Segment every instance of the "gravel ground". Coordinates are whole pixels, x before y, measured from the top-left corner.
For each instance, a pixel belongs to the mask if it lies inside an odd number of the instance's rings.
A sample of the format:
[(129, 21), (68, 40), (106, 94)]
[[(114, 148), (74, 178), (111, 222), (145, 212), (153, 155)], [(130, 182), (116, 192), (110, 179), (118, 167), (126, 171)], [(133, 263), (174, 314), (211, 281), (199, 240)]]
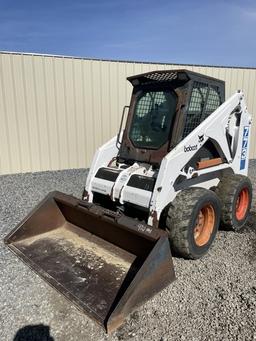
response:
[[(174, 262), (177, 278), (175, 282), (130, 316), (126, 324), (113, 334), (109, 336), (95, 323), (69, 303), (65, 298), (45, 283), (6, 248), (3, 243), (3, 238), (48, 192), (56, 189), (80, 197), (87, 174), (86, 170), (75, 170), (9, 175), (0, 177), (1, 196), (0, 201), (0, 267), (1, 271), (0, 282), (0, 340), (84, 340), (154, 340), (158, 341), (175, 340), (256, 340), (256, 203), (254, 199), (251, 217), (246, 227), (238, 233), (220, 231), (213, 247), (207, 256), (197, 262), (174, 258)], [(250, 163), (250, 176), (254, 184), (254, 198), (256, 198), (256, 160)]]

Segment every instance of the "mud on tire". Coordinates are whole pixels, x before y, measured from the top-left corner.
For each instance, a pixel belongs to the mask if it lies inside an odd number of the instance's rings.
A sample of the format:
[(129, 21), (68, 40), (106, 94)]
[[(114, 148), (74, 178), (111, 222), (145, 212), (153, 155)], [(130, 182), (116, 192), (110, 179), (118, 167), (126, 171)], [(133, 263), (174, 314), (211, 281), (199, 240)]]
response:
[(195, 259), (202, 257), (210, 248), (216, 236), (220, 221), (220, 202), (216, 194), (209, 190), (202, 188), (188, 188), (178, 193), (176, 197), (169, 208), (166, 220), (166, 224), (169, 235), (171, 247), (174, 254), (184, 257), (184, 258)]

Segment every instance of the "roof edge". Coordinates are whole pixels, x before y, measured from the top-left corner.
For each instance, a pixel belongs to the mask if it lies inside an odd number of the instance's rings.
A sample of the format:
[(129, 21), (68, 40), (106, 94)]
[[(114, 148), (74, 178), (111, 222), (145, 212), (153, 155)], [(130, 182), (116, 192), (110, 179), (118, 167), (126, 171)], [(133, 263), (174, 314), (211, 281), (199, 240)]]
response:
[[(225, 81), (214, 77), (203, 74), (199, 72), (192, 71), (187, 69), (171, 69), (169, 70), (156, 70), (143, 73), (127, 77), (127, 80), (131, 82), (132, 86), (133, 84), (133, 80), (139, 79), (155, 74), (162, 74), (181, 73), (185, 73), (189, 79), (197, 78), (201, 79), (201, 78), (210, 80), (217, 83), (223, 83), (223, 85), (225, 85)], [(159, 81), (154, 81), (157, 82)]]
[(217, 65), (201, 64), (179, 63), (167, 62), (147, 61), (143, 61), (123, 60), (113, 59), (97, 58), (93, 58), (78, 56), (67, 55), (49, 54), (29, 52), (13, 51), (7, 51), (3, 50), (2, 52), (0, 49), (0, 54), (21, 55), (35, 56), (48, 57), (63, 58), (72, 59), (76, 59), (92, 61), (114, 62), (124, 63), (141, 64), (147, 64), (168, 65), (196, 67), (206, 67), (217, 68), (238, 69), (256, 70), (256, 67), (248, 66), (239, 66)]

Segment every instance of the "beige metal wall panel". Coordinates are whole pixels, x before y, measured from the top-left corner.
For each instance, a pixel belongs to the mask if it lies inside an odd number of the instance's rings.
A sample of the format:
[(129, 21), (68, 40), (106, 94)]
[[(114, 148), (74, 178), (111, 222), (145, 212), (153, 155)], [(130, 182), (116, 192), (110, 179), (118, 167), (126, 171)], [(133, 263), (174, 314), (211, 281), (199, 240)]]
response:
[[(58, 56), (36, 55), (2, 52), (0, 58), (0, 174), (85, 167), (89, 166), (96, 148), (105, 142), (117, 133), (123, 106), (129, 104), (132, 87), (126, 80), (127, 76), (154, 70), (175, 69), (185, 68), (212, 76), (226, 81), (226, 98), (239, 89), (243, 89), (246, 95), (249, 110), (256, 121), (256, 69), (164, 64), (92, 60)], [(250, 156), (256, 159), (256, 124), (254, 124), (252, 134)]]

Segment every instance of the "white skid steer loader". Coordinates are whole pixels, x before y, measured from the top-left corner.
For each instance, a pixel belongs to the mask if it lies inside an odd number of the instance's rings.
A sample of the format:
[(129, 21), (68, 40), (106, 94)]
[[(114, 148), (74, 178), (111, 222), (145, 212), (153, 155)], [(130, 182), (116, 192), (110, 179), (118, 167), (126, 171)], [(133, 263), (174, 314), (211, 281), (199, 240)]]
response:
[[(220, 224), (230, 229), (238, 230), (245, 224), (250, 210), (252, 197), (252, 185), (247, 175), (251, 118), (247, 110), (243, 93), (239, 90), (225, 102), (225, 85), (223, 81), (186, 70), (172, 70), (151, 72), (127, 78), (133, 86), (130, 107), (124, 107), (119, 133), (96, 151), (87, 179), (82, 200), (57, 192), (50, 193), (5, 239), (9, 247), (54, 287), (102, 325), (110, 332), (120, 326), (129, 313), (175, 279), (170, 250), (177, 255), (187, 258), (197, 259), (205, 254), (212, 245)], [(123, 129), (127, 110), (126, 124)]]

